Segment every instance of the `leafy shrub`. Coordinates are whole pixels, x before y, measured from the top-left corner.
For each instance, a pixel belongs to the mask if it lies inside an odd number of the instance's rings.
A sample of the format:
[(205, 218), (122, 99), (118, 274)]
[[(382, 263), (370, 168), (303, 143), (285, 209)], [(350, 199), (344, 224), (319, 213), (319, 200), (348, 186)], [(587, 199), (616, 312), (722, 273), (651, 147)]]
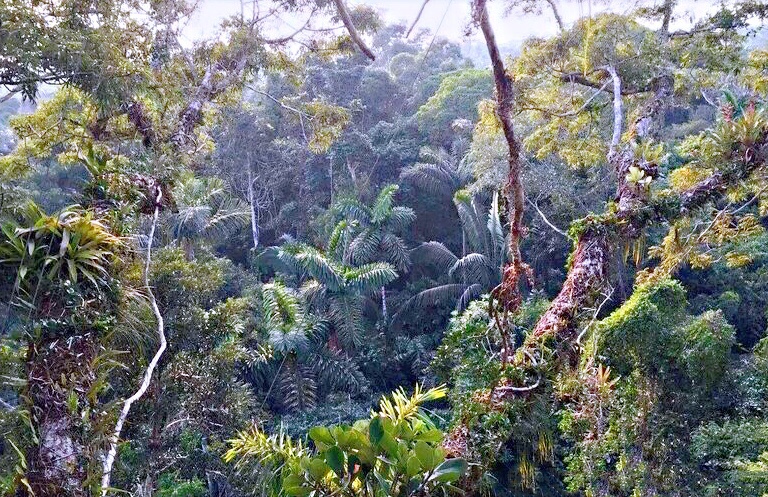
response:
[(423, 391), (417, 386), (412, 396), (408, 397), (401, 389), (381, 400), (379, 410), (368, 419), (358, 420), (353, 425), (317, 426), (308, 431), (314, 445), (313, 449), (294, 442), (282, 433), (267, 435), (256, 427), (240, 433), (237, 438), (230, 441), (231, 447), (225, 456), (226, 461), (236, 461), (240, 467), (256, 462), (256, 471), (265, 470), (274, 472), (265, 482), (273, 495), (282, 493), (295, 497), (337, 495), (353, 497), (358, 495), (395, 496), (433, 495), (450, 491), (454, 488), (451, 483), (459, 479), (467, 469), (467, 463), (460, 459), (446, 459), (440, 444), (443, 434), (421, 408), (421, 404), (444, 397), (446, 393), (445, 386)]

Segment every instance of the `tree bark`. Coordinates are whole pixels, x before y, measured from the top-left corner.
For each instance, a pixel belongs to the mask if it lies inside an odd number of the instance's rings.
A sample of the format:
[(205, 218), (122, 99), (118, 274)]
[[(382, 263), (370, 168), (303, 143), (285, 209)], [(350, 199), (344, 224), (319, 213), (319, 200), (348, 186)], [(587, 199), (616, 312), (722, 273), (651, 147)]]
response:
[(253, 248), (258, 250), (260, 230), (259, 229), (257, 207), (254, 196), (253, 181), (250, 158), (250, 154), (248, 154), (247, 168), (248, 190), (248, 199), (250, 207), (252, 234)]
[[(659, 222), (672, 222), (722, 197), (729, 186), (734, 185), (748, 178), (751, 173), (768, 162), (768, 137), (763, 136), (759, 142), (747, 150), (736, 150), (728, 160), (739, 167), (731, 166), (722, 171), (717, 171), (677, 196), (652, 199), (640, 188), (627, 182), (626, 175), (631, 165), (641, 168), (648, 174), (653, 176), (657, 173), (652, 166), (638, 162), (628, 148), (614, 154), (612, 161), (618, 177), (617, 206), (616, 212), (590, 224), (578, 238), (571, 266), (562, 289), (533, 329), (532, 340), (551, 335), (556, 341), (567, 340), (573, 337), (574, 322), (579, 310), (593, 305), (600, 291), (607, 282), (607, 265), (612, 255), (611, 247), (637, 240), (650, 225)], [(657, 131), (659, 122), (672, 91), (672, 78), (662, 77), (658, 81), (654, 96), (633, 124), (636, 130), (642, 130), (646, 137)]]
[(501, 124), (508, 150), (508, 161), (509, 169), (504, 190), (507, 205), (509, 229), (508, 254), (511, 262), (505, 266), (501, 284), (492, 292), (492, 296), (498, 300), (505, 312), (514, 312), (523, 300), (519, 289), (520, 279), (530, 271), (522, 259), (520, 244), (524, 233), (523, 220), (525, 197), (521, 179), (522, 173), (522, 163), (520, 155), (520, 147), (515, 135), (513, 116), (515, 97), (514, 82), (504, 65), (489, 18), (486, 0), (475, 0), (473, 6), (473, 15), (475, 23), (479, 26), (483, 34), (493, 70), (496, 105), (496, 114)]
[(366, 57), (372, 60), (375, 60), (375, 56), (370, 49), (362, 39), (353, 22), (350, 14), (344, 0), (333, 0), (339, 15), (352, 40)]
[(86, 395), (97, 379), (92, 367), (98, 348), (94, 339), (89, 333), (79, 335), (55, 338), (43, 343), (30, 343), (28, 347), (27, 368), (27, 387), (24, 397), (28, 399), (31, 422), (40, 441), (27, 454), (28, 468), (25, 476), (29, 488), (20, 488), (21, 494), (39, 497), (84, 497), (88, 495), (86, 449), (88, 442), (80, 424), (80, 413), (84, 406), (91, 404)]

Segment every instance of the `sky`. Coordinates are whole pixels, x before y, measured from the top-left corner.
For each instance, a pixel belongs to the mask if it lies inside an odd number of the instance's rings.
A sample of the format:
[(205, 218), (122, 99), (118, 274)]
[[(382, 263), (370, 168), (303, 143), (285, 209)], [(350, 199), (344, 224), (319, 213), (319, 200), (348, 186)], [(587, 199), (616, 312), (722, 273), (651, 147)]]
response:
[[(475, 44), (481, 41), (478, 33), (468, 40), (463, 36), (470, 17), (470, 0), (430, 0), (427, 4), (418, 25), (419, 28), (426, 28), (440, 36), (462, 44)], [(489, 1), (489, 7), (499, 44), (503, 46), (516, 46), (531, 36), (546, 36), (555, 34), (557, 30), (554, 18), (548, 9), (543, 9), (543, 13), (537, 16), (503, 15), (503, 1)], [(240, 0), (200, 0), (199, 9), (185, 30), (185, 36), (190, 39), (201, 38), (213, 35), (220, 20), (240, 11)], [(562, 1), (558, 2), (561, 16), (567, 25), (580, 17), (606, 10), (617, 12), (625, 12), (630, 10), (636, 5), (635, 1), (576, 0)], [(360, 3), (364, 3), (377, 9), (385, 20), (390, 23), (401, 21), (408, 25), (415, 19), (423, 0), (346, 0), (350, 8)], [(690, 17), (697, 9), (695, 0), (684, 0), (679, 2), (678, 13), (686, 12), (677, 23), (681, 25), (690, 25)], [(286, 24), (300, 24), (301, 20), (289, 20), (282, 21)]]

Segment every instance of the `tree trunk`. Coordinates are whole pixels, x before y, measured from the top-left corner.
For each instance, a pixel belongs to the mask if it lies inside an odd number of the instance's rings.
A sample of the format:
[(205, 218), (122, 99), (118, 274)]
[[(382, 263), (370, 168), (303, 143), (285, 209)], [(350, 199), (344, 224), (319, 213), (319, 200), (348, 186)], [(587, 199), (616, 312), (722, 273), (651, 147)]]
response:
[(254, 194), (253, 182), (250, 159), (250, 154), (247, 165), (248, 185), (248, 200), (250, 205), (251, 221), (253, 248), (257, 249), (259, 245), (259, 231), (257, 206), (255, 201)]
[(22, 488), (22, 495), (33, 495), (37, 497), (75, 497), (91, 495), (87, 487), (89, 448), (89, 427), (94, 420), (80, 418), (86, 407), (92, 408), (87, 394), (97, 379), (91, 365), (99, 350), (92, 335), (88, 333), (80, 335), (63, 337), (28, 345), (27, 369), (27, 385), (24, 397), (28, 402), (31, 424), (38, 436), (40, 442), (27, 453), (28, 470), (25, 476), (30, 489)]
[(381, 294), (382, 310), (382, 314), (384, 323), (386, 324), (388, 320), (387, 302), (386, 291), (385, 287), (383, 285), (380, 289)]
[(509, 170), (504, 188), (504, 193), (507, 203), (509, 230), (510, 231), (508, 245), (510, 263), (505, 266), (501, 284), (492, 291), (492, 296), (497, 299), (505, 313), (516, 311), (522, 302), (522, 297), (519, 287), (521, 279), (529, 273), (529, 267), (523, 262), (520, 247), (521, 240), (524, 235), (523, 219), (525, 198), (521, 179), (522, 173), (522, 164), (519, 145), (514, 130), (513, 116), (515, 97), (514, 82), (504, 65), (489, 18), (486, 0), (475, 0), (473, 4), (473, 15), (475, 23), (479, 26), (483, 34), (493, 70), (495, 88), (496, 114), (500, 122), (507, 145)]

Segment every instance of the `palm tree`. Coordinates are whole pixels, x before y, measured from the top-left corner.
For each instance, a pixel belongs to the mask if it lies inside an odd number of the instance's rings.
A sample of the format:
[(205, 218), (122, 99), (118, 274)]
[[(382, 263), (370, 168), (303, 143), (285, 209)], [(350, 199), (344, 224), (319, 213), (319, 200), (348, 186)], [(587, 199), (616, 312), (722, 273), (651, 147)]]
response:
[(330, 349), (327, 344), (329, 322), (309, 312), (300, 293), (279, 282), (263, 284), (260, 289), (259, 322), (263, 340), (269, 347), (260, 349), (262, 353), (258, 355), (261, 360), (255, 361), (251, 368), (252, 378), (258, 378), (263, 386), (270, 388), (274, 385), (279, 390), (282, 407), (290, 411), (303, 410), (316, 407), (319, 391), (342, 390), (355, 394), (367, 388), (367, 382), (357, 365), (346, 356)]
[(463, 147), (459, 143), (453, 150), (435, 149), (426, 146), (420, 150), (420, 162), (402, 169), (399, 179), (412, 183), (417, 187), (432, 195), (450, 197), (457, 191), (465, 187), (473, 181), (473, 172), (464, 159)]
[(478, 197), (465, 190), (459, 190), (454, 196), (454, 202), (460, 219), (462, 231), (462, 255), (457, 255), (442, 243), (433, 241), (423, 243), (411, 251), (412, 257), (426, 264), (433, 264), (447, 281), (417, 294), (404, 303), (392, 319), (396, 323), (415, 309), (447, 302), (453, 302), (458, 310), (463, 310), (472, 300), (489, 291), (501, 281), (502, 267), (507, 258), (507, 246), (499, 213), (499, 197), (497, 192), (493, 194), (491, 206), (487, 214), (483, 214)]
[(295, 242), (287, 242), (278, 248), (277, 257), (302, 281), (301, 292), (311, 309), (328, 321), (330, 325), (330, 344), (332, 349), (339, 349), (349, 352), (360, 346), (364, 338), (363, 307), (367, 298), (378, 289), (396, 279), (398, 275), (394, 267), (386, 262), (375, 262), (359, 265), (354, 265), (334, 258), (332, 248), (330, 255), (306, 244)]
[[(394, 205), (394, 197), (400, 187), (396, 185), (386, 185), (380, 192), (372, 206), (367, 206), (357, 199), (349, 197), (341, 198), (333, 208), (344, 217), (336, 226), (332, 234), (329, 247), (342, 261), (356, 265), (378, 262), (386, 262), (392, 265), (402, 274), (408, 271), (411, 263), (408, 250), (405, 243), (399, 234), (415, 220), (415, 213), (411, 208)], [(380, 289), (383, 321), (387, 322), (386, 288), (382, 285)]]
[(249, 223), (250, 213), (248, 206), (229, 194), (221, 179), (210, 177), (202, 178), (187, 176), (180, 181), (174, 190), (174, 194), (178, 207), (178, 212), (172, 213), (166, 219), (166, 229), (171, 239), (182, 246), (188, 259), (194, 258), (194, 245), (196, 241), (203, 240), (215, 241), (224, 239)]

